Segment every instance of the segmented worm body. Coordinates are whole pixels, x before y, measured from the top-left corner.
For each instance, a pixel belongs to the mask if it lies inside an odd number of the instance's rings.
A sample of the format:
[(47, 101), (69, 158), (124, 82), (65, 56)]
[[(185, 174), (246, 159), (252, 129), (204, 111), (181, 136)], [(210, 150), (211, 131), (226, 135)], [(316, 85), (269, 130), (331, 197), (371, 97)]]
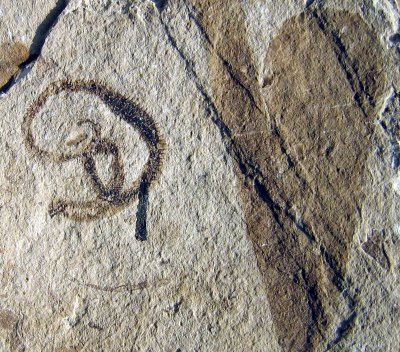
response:
[[(148, 191), (160, 173), (164, 148), (164, 142), (161, 137), (155, 121), (142, 109), (125, 97), (96, 82), (72, 81), (61, 81), (52, 84), (45, 89), (34, 102), (28, 110), (25, 116), (22, 129), (27, 147), (32, 153), (42, 158), (51, 160), (57, 163), (62, 163), (74, 159), (80, 159), (85, 170), (97, 195), (96, 199), (88, 201), (53, 200), (48, 208), (50, 216), (62, 215), (77, 221), (88, 221), (97, 219), (101, 217), (113, 214), (130, 204), (134, 200), (139, 199), (139, 204), (137, 214), (136, 237), (141, 240), (146, 239), (146, 212), (148, 200)], [(76, 93), (81, 92), (91, 94), (96, 96), (118, 117), (136, 129), (148, 148), (149, 156), (140, 176), (128, 188), (124, 188), (125, 175), (122, 161), (118, 146), (106, 138), (102, 138), (100, 128), (90, 120), (79, 120), (79, 125), (86, 123), (92, 124), (94, 135), (90, 143), (82, 150), (76, 153), (62, 151), (57, 154), (43, 149), (36, 144), (32, 128), (32, 124), (35, 118), (44, 106), (49, 97), (57, 95), (62, 92)], [(112, 174), (111, 180), (106, 186), (99, 176), (95, 159), (96, 155), (112, 156), (111, 170)]]

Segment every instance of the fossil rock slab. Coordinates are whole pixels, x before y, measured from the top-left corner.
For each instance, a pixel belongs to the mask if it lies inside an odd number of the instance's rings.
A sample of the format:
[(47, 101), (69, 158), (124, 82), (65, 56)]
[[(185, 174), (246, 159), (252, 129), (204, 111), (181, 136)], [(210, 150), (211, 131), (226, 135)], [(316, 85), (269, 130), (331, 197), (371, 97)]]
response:
[(3, 113), (10, 117), (2, 120), (2, 185), (7, 195), (2, 204), (1, 240), (3, 277), (2, 308), (6, 328), (2, 330), (4, 348), (41, 351), (68, 350), (197, 350), (207, 346), (215, 350), (238, 346), (248, 349), (277, 348), (267, 302), (251, 244), (247, 236), (233, 164), (207, 111), (206, 104), (188, 75), (174, 48), (170, 45), (155, 8), (151, 2), (131, 9), (129, 15), (112, 8), (86, 8), (71, 2), (71, 10), (59, 19), (31, 73), (20, 83), (13, 86), (1, 101)]
[[(400, 232), (399, 213), (400, 181), (399, 4), (393, 0), (361, 1), (271, 1), (150, 0), (98, 1), (73, 0), (46, 2), (39, 8), (5, 2), (0, 7), (0, 86), (0, 134), (0, 351), (395, 351), (399, 343)], [(15, 15), (20, 9), (27, 20), (15, 25)]]

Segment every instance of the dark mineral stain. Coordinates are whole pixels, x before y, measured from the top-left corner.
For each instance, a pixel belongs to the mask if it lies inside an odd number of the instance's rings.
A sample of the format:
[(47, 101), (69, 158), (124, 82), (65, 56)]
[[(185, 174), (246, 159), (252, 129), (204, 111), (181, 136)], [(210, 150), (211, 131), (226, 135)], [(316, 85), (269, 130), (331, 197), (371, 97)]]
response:
[(148, 199), (148, 185), (146, 182), (142, 182), (139, 188), (138, 196), (139, 200), (137, 212), (136, 233), (136, 238), (141, 241), (147, 240), (147, 218), (146, 213), (147, 215)]

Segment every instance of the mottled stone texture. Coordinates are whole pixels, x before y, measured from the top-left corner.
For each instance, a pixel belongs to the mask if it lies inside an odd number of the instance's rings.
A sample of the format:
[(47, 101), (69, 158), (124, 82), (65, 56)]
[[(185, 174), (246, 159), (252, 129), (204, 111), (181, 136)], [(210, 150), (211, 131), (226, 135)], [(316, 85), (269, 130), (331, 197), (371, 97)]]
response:
[(43, 1), (20, 4), (5, 0), (0, 7), (0, 351), (397, 351), (400, 341), (400, 201), (400, 137), (399, 10), (398, 1), (202, 0)]

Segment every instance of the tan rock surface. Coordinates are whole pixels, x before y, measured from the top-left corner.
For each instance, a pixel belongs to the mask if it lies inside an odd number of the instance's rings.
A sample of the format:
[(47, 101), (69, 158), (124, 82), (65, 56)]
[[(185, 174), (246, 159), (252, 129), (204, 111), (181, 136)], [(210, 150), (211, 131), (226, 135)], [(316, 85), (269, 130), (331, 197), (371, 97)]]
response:
[[(400, 333), (400, 244), (399, 201), (400, 194), (399, 95), (399, 5), (391, 0), (359, 1), (185, 0), (153, 1), (146, 0), (100, 1), (73, 0), (23, 6), (4, 2), (0, 32), (3, 43), (22, 43), (29, 53), (17, 44), (2, 44), (2, 84), (8, 86), (0, 98), (0, 271), (0, 351), (397, 351)], [(17, 24), (14, 13), (33, 14)], [(21, 69), (24, 74), (10, 80)]]

